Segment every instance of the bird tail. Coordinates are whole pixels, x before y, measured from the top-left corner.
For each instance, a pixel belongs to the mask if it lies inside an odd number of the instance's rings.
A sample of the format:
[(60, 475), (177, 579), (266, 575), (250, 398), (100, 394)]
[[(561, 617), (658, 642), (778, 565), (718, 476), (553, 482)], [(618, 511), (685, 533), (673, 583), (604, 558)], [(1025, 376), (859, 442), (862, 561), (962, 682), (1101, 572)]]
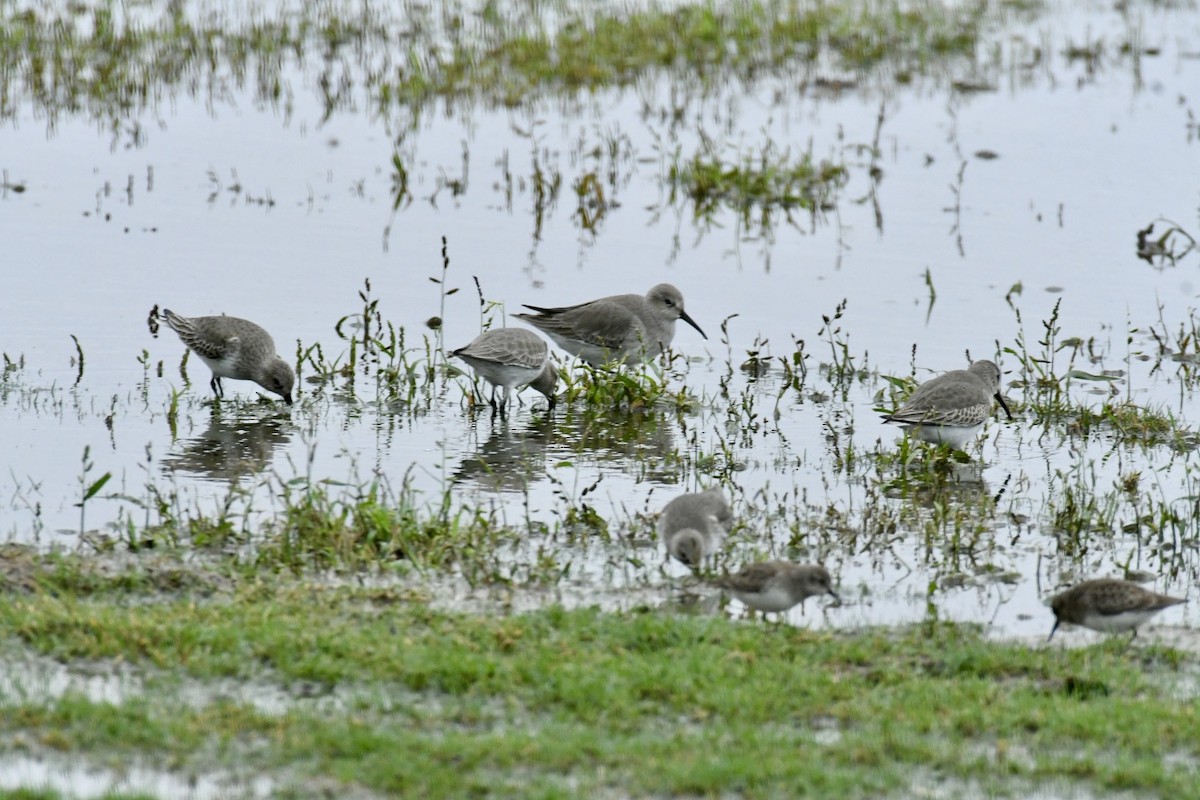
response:
[(168, 326), (177, 332), (181, 332), (190, 328), (187, 319), (166, 308), (163, 308), (161, 314)]

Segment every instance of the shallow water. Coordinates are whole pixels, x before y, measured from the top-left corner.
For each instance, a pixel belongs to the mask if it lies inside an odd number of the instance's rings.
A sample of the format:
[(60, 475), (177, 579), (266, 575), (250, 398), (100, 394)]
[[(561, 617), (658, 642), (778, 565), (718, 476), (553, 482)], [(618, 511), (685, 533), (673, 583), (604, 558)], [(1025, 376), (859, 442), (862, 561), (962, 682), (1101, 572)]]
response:
[[(681, 490), (725, 478), (743, 522), (721, 564), (769, 555), (825, 561), (847, 600), (841, 608), (792, 612), (794, 623), (837, 627), (943, 618), (984, 622), (999, 634), (1027, 636), (1050, 629), (1041, 597), (1070, 576), (1112, 574), (1127, 566), (1160, 577), (1156, 589), (1186, 594), (1196, 574), (1195, 450), (1144, 445), (998, 415), (950, 487), (925, 492), (875, 460), (901, 438), (874, 413), (886, 375), (926, 377), (978, 357), (996, 357), (1009, 380), (1028, 379), (1009, 350), (1043, 353), (1044, 325), (1060, 302), (1055, 342), (1081, 338), (1075, 369), (1122, 372), (1117, 381), (1074, 381), (1071, 398), (1097, 408), (1109, 394), (1173, 415), (1189, 431), (1196, 415), (1189, 361), (1161, 361), (1151, 327), (1170, 340), (1194, 327), (1197, 255), (1155, 270), (1135, 256), (1135, 233), (1160, 215), (1196, 232), (1196, 98), (1200, 75), (1200, 18), (1190, 6), (1080, 4), (1000, 23), (975, 58), (903, 85), (871, 75), (842, 90), (814, 81), (840, 73), (788, 74), (689, 87), (650, 75), (633, 87), (506, 111), (460, 103), (425, 114), (409, 129), (404, 111), (377, 112), (352, 59), (284, 61), (281, 100), (264, 97), (252, 77), (194, 91), (171, 90), (112, 130), (77, 112), (53, 118), (9, 84), (16, 110), (0, 127), (0, 168), (26, 191), (0, 191), (6, 269), (0, 271), (1, 350), (16, 363), (0, 385), (2, 531), (15, 540), (71, 544), (82, 531), (154, 522), (157, 497), (178, 515), (218, 513), (232, 496), (235, 513), (254, 523), (279, 512), (280, 486), (296, 478), (409, 486), (436, 508), (445, 491), (514, 525), (548, 525), (504, 557), (514, 566), (549, 552), (565, 569), (563, 598), (634, 604), (668, 597), (684, 570), (665, 568), (647, 516)], [(334, 324), (361, 309), (365, 279), (384, 319), (404, 328), (410, 349), (441, 344), (425, 320), (441, 315), (446, 346), (466, 344), (482, 324), (476, 277), (497, 325), (522, 304), (561, 305), (672, 281), (709, 340), (680, 325), (674, 347), (691, 360), (671, 373), (699, 399), (695, 410), (592, 413), (575, 406), (545, 418), (540, 397), (502, 421), (467, 411), (464, 378), (441, 382), (429, 407), (377, 403), (370, 380), (359, 380), (355, 395), (305, 383), (295, 408), (251, 404), (253, 386), (226, 381), (233, 402), (211, 410), (206, 369), (190, 359), (186, 386), (179, 370), (183, 347), (169, 330), (150, 335), (146, 315), (157, 304), (190, 315), (226, 313), (253, 319), (272, 331), (285, 357), (319, 342), (330, 363), (348, 351)], [(771, 149), (845, 164), (850, 178), (830, 211), (761, 223), (761, 212), (697, 217), (687, 200), (672, 202), (664, 176), (676, 149), (687, 158), (708, 143), (730, 163)], [(786, 388), (778, 362), (761, 378), (737, 368), (751, 352), (790, 359), (802, 339), (809, 373), (801, 391)], [(1082, 549), (1066, 542), (1060, 514), (1089, 496), (1110, 510)], [(608, 538), (553, 535), (567, 510), (585, 502), (610, 524)], [(583, 226), (572, 185), (594, 171), (609, 205), (592, 228)], [(411, 199), (393, 213), (393, 153), (406, 163)], [(342, 99), (327, 109), (320, 88), (323, 67), (349, 82)], [(841, 383), (820, 368), (846, 353), (866, 377)], [(538, 170), (563, 177), (556, 199), (539, 203), (533, 187)], [(80, 514), (80, 493), (105, 472), (114, 477)], [(1161, 538), (1140, 518), (1176, 515)], [(1161, 620), (1196, 625), (1196, 603)], [(1139, 492), (1122, 495), (1116, 484), (1137, 472)], [(175, 390), (184, 389), (174, 430), (168, 408)], [(1055, 373), (1064, 374), (1071, 348), (1057, 351)], [(878, 138), (877, 183), (866, 149)], [(444, 305), (442, 237), (449, 243)], [(990, 89), (959, 92), (955, 80)]]
[(100, 798), (122, 793), (201, 800), (208, 798), (261, 798), (273, 796), (280, 782), (265, 776), (239, 775), (229, 772), (181, 776), (169, 770), (147, 764), (128, 764), (115, 767), (91, 762), (79, 756), (66, 757), (54, 754), (40, 756), (10, 753), (0, 758), (0, 785), (14, 790), (36, 788), (41, 791), (58, 793), (75, 798)]

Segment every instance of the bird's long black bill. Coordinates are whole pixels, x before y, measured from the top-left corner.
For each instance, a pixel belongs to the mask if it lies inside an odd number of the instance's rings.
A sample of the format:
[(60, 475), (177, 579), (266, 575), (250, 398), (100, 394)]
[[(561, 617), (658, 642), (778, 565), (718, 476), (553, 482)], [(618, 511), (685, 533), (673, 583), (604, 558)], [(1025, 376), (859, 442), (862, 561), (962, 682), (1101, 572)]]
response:
[(1054, 634), (1060, 622), (1056, 619), (1056, 620), (1048, 637), (1047, 642), (1051, 641)]
[(681, 312), (680, 318), (698, 331), (705, 340), (707, 336), (697, 323), (685, 312)]
[(1001, 393), (997, 392), (994, 396), (1001, 406), (1005, 412), (1007, 416), (1010, 421), (1012, 420), (1012, 416), (1010, 411), (1006, 404), (1004, 399)]

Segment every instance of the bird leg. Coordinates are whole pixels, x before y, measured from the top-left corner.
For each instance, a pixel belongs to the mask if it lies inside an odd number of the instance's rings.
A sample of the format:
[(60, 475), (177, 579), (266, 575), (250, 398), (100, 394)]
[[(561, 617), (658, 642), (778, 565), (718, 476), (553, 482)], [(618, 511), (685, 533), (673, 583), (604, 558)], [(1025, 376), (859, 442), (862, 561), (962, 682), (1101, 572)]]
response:
[(218, 399), (223, 398), (223, 389), (220, 377), (214, 374), (210, 382), (210, 386)]

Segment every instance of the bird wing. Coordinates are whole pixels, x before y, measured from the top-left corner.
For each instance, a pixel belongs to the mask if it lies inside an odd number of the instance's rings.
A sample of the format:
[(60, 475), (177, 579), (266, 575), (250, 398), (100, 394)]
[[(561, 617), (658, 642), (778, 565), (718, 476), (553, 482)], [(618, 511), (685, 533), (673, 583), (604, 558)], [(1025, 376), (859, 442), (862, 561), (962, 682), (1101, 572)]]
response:
[(938, 378), (919, 386), (903, 405), (893, 413), (883, 416), (884, 421), (911, 424), (968, 424), (990, 414), (991, 409), (990, 396), (987, 403), (978, 403), (978, 393), (968, 391), (960, 382), (944, 381)]
[[(911, 409), (926, 409), (930, 407), (955, 408), (963, 405), (965, 397), (962, 384), (954, 380), (944, 380), (948, 377), (956, 376), (960, 373), (970, 374), (960, 370), (944, 374), (925, 383), (920, 385), (906, 401), (900, 411)], [(971, 375), (972, 380), (977, 380), (976, 376)]]
[(575, 306), (555, 309), (526, 306), (540, 315), (520, 314), (514, 315), (530, 322), (542, 330), (569, 339), (579, 340), (602, 347), (616, 350), (624, 346), (631, 330), (645, 331), (642, 322), (634, 313), (622, 305), (606, 298)]
[(217, 360), (229, 357), (235, 354), (240, 346), (240, 338), (235, 334), (224, 332), (204, 332), (189, 324), (176, 327), (172, 326), (184, 343), (202, 357)]
[[(1152, 592), (1145, 590), (1140, 587), (1130, 587), (1127, 583), (1118, 585), (1099, 585), (1088, 587), (1089, 591), (1087, 598), (1088, 603), (1094, 611), (1104, 616), (1115, 616), (1133, 610), (1149, 610), (1156, 607), (1155, 602), (1157, 596)], [(1129, 595), (1131, 588), (1135, 588), (1137, 592), (1137, 597), (1135, 602), (1131, 604)]]
[[(451, 355), (472, 357), (504, 365), (531, 368), (541, 368), (545, 363), (548, 352), (547, 344), (529, 331), (517, 331), (499, 330), (479, 337), (466, 346), (453, 351)], [(506, 334), (521, 332), (529, 336), (511, 336)]]
[(196, 335), (189, 338), (184, 338), (185, 344), (202, 356), (215, 360), (226, 358), (235, 354), (240, 346), (240, 338), (234, 334), (223, 338)]
[(715, 581), (716, 586), (736, 591), (755, 591), (760, 590), (777, 574), (778, 569), (774, 562), (756, 562), (745, 566), (738, 572), (721, 578)]

